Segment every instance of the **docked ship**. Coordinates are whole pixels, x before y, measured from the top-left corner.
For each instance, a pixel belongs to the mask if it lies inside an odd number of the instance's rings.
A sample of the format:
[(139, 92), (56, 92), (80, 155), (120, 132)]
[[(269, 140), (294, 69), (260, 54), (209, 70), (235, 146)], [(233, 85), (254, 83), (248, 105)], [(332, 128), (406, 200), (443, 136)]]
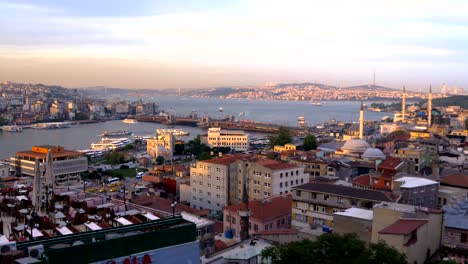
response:
[(133, 143), (133, 140), (132, 140), (128, 138), (102, 138), (100, 142), (91, 144), (91, 150), (108, 151), (119, 150), (123, 149), (126, 145)]
[(31, 125), (31, 128), (38, 129), (55, 129), (64, 128), (68, 128), (70, 127), (70, 123), (68, 122), (51, 122), (49, 123), (39, 123)]
[(300, 127), (305, 127), (307, 126), (307, 122), (304, 117), (300, 116), (299, 118), (298, 116), (298, 123)]
[(320, 102), (312, 102), (312, 101), (308, 104), (312, 105), (317, 106), (322, 106)]
[(156, 132), (158, 135), (163, 134), (173, 134), (175, 136), (189, 136), (190, 133), (182, 130), (180, 129), (157, 129)]
[(126, 130), (103, 130), (101, 136), (111, 137), (116, 136), (122, 136), (131, 135), (132, 133)]
[(1, 127), (2, 130), (8, 132), (22, 132), (22, 127), (18, 126), (13, 126), (15, 125), (10, 126), (6, 125)]
[(125, 119), (121, 122), (128, 124), (134, 124), (138, 123), (138, 121), (134, 119)]

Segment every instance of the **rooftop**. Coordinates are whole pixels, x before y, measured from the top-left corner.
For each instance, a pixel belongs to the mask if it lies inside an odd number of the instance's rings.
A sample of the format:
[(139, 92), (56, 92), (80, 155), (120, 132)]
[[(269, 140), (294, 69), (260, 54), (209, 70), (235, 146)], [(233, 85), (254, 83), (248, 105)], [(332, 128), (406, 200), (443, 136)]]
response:
[(468, 230), (468, 198), (465, 199), (457, 202), (452, 206), (445, 205), (443, 208), (445, 212), (444, 217), (444, 223), (446, 227), (461, 229)]
[(378, 232), (380, 234), (406, 235), (409, 234), (414, 231), (426, 224), (429, 220), (417, 219), (400, 219), (383, 229)]
[(388, 157), (380, 164), (379, 164), (378, 168), (381, 169), (397, 170), (402, 164), (403, 166), (403, 162), (400, 158), (392, 157)]
[(402, 182), (402, 185), (399, 187), (406, 188), (413, 188), (431, 185), (438, 184), (438, 182), (431, 180), (419, 177), (402, 177), (393, 181), (398, 182)]
[(213, 254), (208, 257), (203, 256), (201, 259), (201, 264), (210, 263), (225, 263), (220, 259), (229, 260), (248, 260), (255, 257), (260, 255), (263, 250), (272, 245), (265, 240), (259, 239), (249, 239), (226, 249), (217, 253)]
[(349, 208), (342, 212), (337, 212), (334, 214), (344, 216), (356, 218), (368, 220), (372, 220), (373, 218), (373, 211), (371, 210), (362, 209), (358, 208)]
[[(256, 200), (250, 201), (248, 205), (251, 212), (251, 218), (263, 221), (291, 213), (292, 207), (292, 199), (291, 195), (287, 195), (283, 196), (275, 196), (271, 197), (261, 200)], [(242, 205), (241, 203), (228, 206), (227, 205), (224, 209), (229, 211), (236, 212), (240, 210)]]
[(225, 155), (225, 156), (202, 161), (201, 162), (209, 163), (213, 164), (224, 165), (228, 165), (244, 157), (244, 155)]
[(274, 160), (260, 159), (261, 160), (257, 160), (256, 163), (262, 166), (272, 170), (280, 170), (284, 169), (297, 168), (297, 165), (292, 164), (290, 163), (282, 162)]
[(381, 191), (363, 189), (345, 186), (329, 184), (319, 183), (309, 183), (294, 187), (292, 189), (311, 191), (321, 193), (331, 194), (348, 197), (361, 199), (375, 201), (381, 201), (392, 202), (392, 199), (383, 192)]
[(210, 225), (214, 225), (214, 222), (205, 218), (203, 218), (199, 216), (185, 212), (182, 212), (181, 215), (184, 220), (191, 222), (195, 224), (196, 224), (197, 228), (205, 227)]
[(440, 182), (442, 186), (443, 185), (451, 186), (455, 187), (468, 188), (468, 175), (462, 174), (451, 174), (442, 178)]

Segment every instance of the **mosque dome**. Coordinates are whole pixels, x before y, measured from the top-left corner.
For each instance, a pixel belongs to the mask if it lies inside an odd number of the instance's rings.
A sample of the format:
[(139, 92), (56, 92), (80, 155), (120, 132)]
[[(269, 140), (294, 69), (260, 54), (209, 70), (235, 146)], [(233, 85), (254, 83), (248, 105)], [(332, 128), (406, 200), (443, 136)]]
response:
[(364, 158), (373, 159), (385, 159), (386, 157), (385, 155), (380, 149), (376, 148), (369, 148), (363, 153), (362, 157)]
[(364, 152), (369, 148), (370, 148), (369, 144), (364, 140), (359, 138), (354, 138), (345, 142), (345, 143), (341, 149), (345, 151), (352, 152)]

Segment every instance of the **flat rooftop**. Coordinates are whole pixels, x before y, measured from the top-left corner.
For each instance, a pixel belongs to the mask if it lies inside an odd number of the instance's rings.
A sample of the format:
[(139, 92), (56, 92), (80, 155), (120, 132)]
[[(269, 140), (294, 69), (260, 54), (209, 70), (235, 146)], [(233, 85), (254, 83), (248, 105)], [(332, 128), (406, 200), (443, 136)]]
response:
[(367, 220), (373, 220), (373, 211), (371, 210), (362, 209), (358, 208), (349, 208), (342, 212), (337, 212), (333, 214), (340, 215), (355, 218), (357, 218)]

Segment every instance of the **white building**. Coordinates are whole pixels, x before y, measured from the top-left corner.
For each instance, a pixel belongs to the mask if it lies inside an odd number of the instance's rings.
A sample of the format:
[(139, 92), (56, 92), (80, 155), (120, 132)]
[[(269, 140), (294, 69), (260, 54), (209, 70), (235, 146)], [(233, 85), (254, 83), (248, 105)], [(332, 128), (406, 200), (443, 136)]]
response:
[(0, 178), (4, 178), (9, 176), (9, 166), (5, 165), (7, 164), (1, 164), (0, 162)]
[(208, 133), (207, 140), (209, 147), (228, 147), (236, 151), (244, 151), (248, 150), (249, 146), (249, 138), (248, 134), (247, 134), (242, 131), (236, 130), (226, 130), (219, 128), (209, 128)]
[(190, 183), (192, 195), (191, 200), (191, 207), (198, 209), (209, 209), (212, 214), (216, 214), (217, 211), (222, 211), (222, 208), (230, 203), (232, 191), (237, 192), (236, 178), (237, 168), (235, 161), (240, 157), (236, 156), (224, 156), (226, 157), (212, 159), (203, 161), (197, 161), (190, 169)]
[(382, 136), (386, 136), (395, 131), (401, 129), (399, 125), (395, 123), (381, 123), (380, 126), (380, 133)]

